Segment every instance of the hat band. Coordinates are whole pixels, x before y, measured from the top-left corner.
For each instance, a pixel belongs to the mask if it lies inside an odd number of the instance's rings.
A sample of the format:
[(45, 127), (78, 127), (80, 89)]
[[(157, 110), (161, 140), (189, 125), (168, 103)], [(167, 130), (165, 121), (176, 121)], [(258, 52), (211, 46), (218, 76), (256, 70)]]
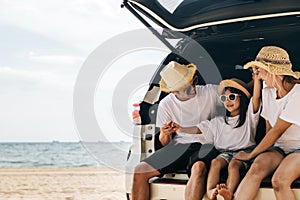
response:
[(265, 58), (256, 58), (255, 61), (261, 62), (265, 62), (273, 64), (287, 65), (291, 65), (291, 62), (288, 60), (273, 60)]

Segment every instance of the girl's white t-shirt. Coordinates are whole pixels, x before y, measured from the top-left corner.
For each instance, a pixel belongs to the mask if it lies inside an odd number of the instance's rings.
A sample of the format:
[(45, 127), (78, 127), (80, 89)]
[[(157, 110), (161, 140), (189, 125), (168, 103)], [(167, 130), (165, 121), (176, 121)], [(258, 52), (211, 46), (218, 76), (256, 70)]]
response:
[[(186, 101), (181, 101), (177, 99), (175, 95), (172, 92), (163, 99), (162, 99), (158, 107), (156, 127), (161, 127), (168, 122), (173, 121), (183, 127), (188, 127), (195, 126), (204, 120), (210, 119), (215, 116), (216, 108), (217, 105), (221, 105), (217, 93), (217, 86), (215, 85), (208, 84), (203, 86), (196, 86), (196, 96)], [(200, 134), (189, 134), (185, 133), (177, 132), (174, 138), (176, 142), (185, 144), (188, 143), (200, 142), (203, 143), (203, 136)]]
[(277, 95), (276, 94), (276, 88), (264, 88), (262, 91), (263, 108), (262, 111), (261, 116), (268, 120), (271, 126), (273, 127), (279, 118), (292, 124), (282, 135), (276, 142), (274, 145), (279, 147), (283, 149), (287, 153), (300, 148), (300, 101), (299, 103), (300, 97), (300, 84), (296, 84), (292, 89), (287, 95), (280, 99), (276, 99)]
[(198, 127), (201, 131), (206, 143), (214, 144), (215, 148), (220, 151), (235, 151), (247, 148), (255, 145), (255, 137), (257, 126), (259, 119), (260, 109), (255, 113), (253, 113), (253, 109), (252, 98), (251, 98), (249, 103), (245, 121), (243, 125), (239, 127), (235, 128), (238, 123), (239, 115), (232, 117), (228, 117), (227, 120), (228, 124), (225, 123), (224, 116), (220, 116), (216, 117), (211, 120), (201, 121)]

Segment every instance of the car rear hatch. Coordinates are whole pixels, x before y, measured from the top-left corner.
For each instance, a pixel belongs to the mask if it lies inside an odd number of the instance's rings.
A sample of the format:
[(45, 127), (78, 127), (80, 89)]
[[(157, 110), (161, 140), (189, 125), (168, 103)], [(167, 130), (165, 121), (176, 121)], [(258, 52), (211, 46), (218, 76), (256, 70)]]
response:
[(292, 15), (299, 14), (299, 10), (300, 2), (296, 0), (288, 0), (284, 1), (278, 0), (267, 0), (263, 1), (253, 0), (226, 0), (228, 1), (220, 0), (213, 1), (207, 0), (129, 0), (123, 2), (126, 7), (131, 6), (149, 18), (163, 28), (167, 28), (174, 31), (186, 32), (213, 25), (230, 23), (234, 20), (244, 21), (254, 19), (280, 16), (285, 15)]
[[(200, 0), (124, 0), (123, 5), (133, 14), (161, 40), (174, 53), (181, 55), (187, 49), (181, 49), (170, 44), (169, 39), (176, 38), (180, 38), (184, 41), (184, 36), (191, 38), (205, 48), (205, 49), (213, 59), (222, 73), (222, 67), (219, 65), (230, 65), (243, 64), (253, 59), (261, 47), (267, 45), (277, 45), (288, 50), (294, 66), (296, 67), (300, 66), (299, 56), (300, 50), (299, 46), (300, 42), (299, 32), (300, 32), (300, 0), (266, 0), (262, 1), (246, 0), (229, 0), (225, 1), (221, 0), (216, 1)], [(158, 25), (164, 31), (159, 31), (154, 27)]]

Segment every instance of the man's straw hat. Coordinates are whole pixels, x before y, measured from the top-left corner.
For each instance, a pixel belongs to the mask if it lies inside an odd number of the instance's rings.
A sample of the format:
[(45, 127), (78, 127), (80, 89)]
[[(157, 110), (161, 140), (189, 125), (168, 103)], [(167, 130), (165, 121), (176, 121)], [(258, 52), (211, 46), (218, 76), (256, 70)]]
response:
[(266, 46), (261, 49), (258, 54), (255, 60), (255, 61), (248, 62), (244, 67), (246, 69), (250, 67), (255, 66), (259, 67), (273, 74), (278, 75), (286, 75), (291, 76), (299, 80), (300, 76), (300, 72), (296, 72), (292, 71), (292, 64), (289, 58), (289, 56), (287, 52), (283, 49), (275, 46)]
[(243, 92), (247, 97), (248, 98), (252, 97), (251, 96), (250, 91), (249, 93), (250, 87), (254, 86), (253, 85), (253, 81), (251, 81), (247, 84), (245, 83), (241, 80), (236, 78), (231, 78), (233, 79), (227, 79), (220, 82), (218, 89), (218, 94), (221, 95), (224, 89), (224, 88), (229, 87), (235, 88)]
[(172, 92), (177, 91), (181, 89), (188, 84), (192, 80), (197, 68), (194, 64), (190, 64), (186, 65), (180, 64), (174, 61), (172, 61), (166, 65), (160, 73), (161, 77), (160, 86), (161, 90), (165, 92)]

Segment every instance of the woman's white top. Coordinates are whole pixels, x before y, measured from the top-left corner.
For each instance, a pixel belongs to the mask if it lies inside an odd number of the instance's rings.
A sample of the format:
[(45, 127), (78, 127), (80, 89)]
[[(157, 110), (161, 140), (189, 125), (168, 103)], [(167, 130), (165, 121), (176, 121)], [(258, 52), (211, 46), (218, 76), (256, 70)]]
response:
[(201, 131), (205, 139), (205, 143), (209, 143), (214, 144), (215, 148), (220, 151), (235, 151), (247, 148), (255, 145), (255, 137), (257, 126), (259, 119), (260, 109), (255, 113), (253, 113), (252, 97), (249, 103), (245, 121), (243, 125), (239, 127), (235, 128), (238, 123), (239, 115), (232, 117), (228, 117), (227, 120), (228, 124), (225, 123), (224, 116), (219, 116), (211, 120), (207, 120), (200, 123), (198, 127)]
[(300, 148), (300, 84), (296, 84), (289, 93), (282, 98), (277, 100), (276, 89), (274, 88), (264, 88), (262, 91), (262, 95), (263, 107), (262, 111), (261, 116), (268, 120), (273, 128), (279, 118), (292, 124), (283, 134), (277, 141), (274, 145), (279, 147), (283, 149), (287, 153)]
[[(196, 86), (196, 96), (186, 101), (181, 101), (177, 99), (175, 95), (172, 92), (163, 99), (162, 99), (158, 107), (156, 127), (161, 127), (165, 124), (171, 121), (175, 122), (183, 127), (188, 127), (195, 126), (204, 120), (210, 119), (215, 116), (216, 107), (220, 102), (217, 93), (217, 86), (209, 84), (204, 86)], [(186, 144), (186, 143), (203, 142), (203, 136), (199, 134), (189, 134), (185, 133), (177, 132), (174, 138), (175, 142)]]

